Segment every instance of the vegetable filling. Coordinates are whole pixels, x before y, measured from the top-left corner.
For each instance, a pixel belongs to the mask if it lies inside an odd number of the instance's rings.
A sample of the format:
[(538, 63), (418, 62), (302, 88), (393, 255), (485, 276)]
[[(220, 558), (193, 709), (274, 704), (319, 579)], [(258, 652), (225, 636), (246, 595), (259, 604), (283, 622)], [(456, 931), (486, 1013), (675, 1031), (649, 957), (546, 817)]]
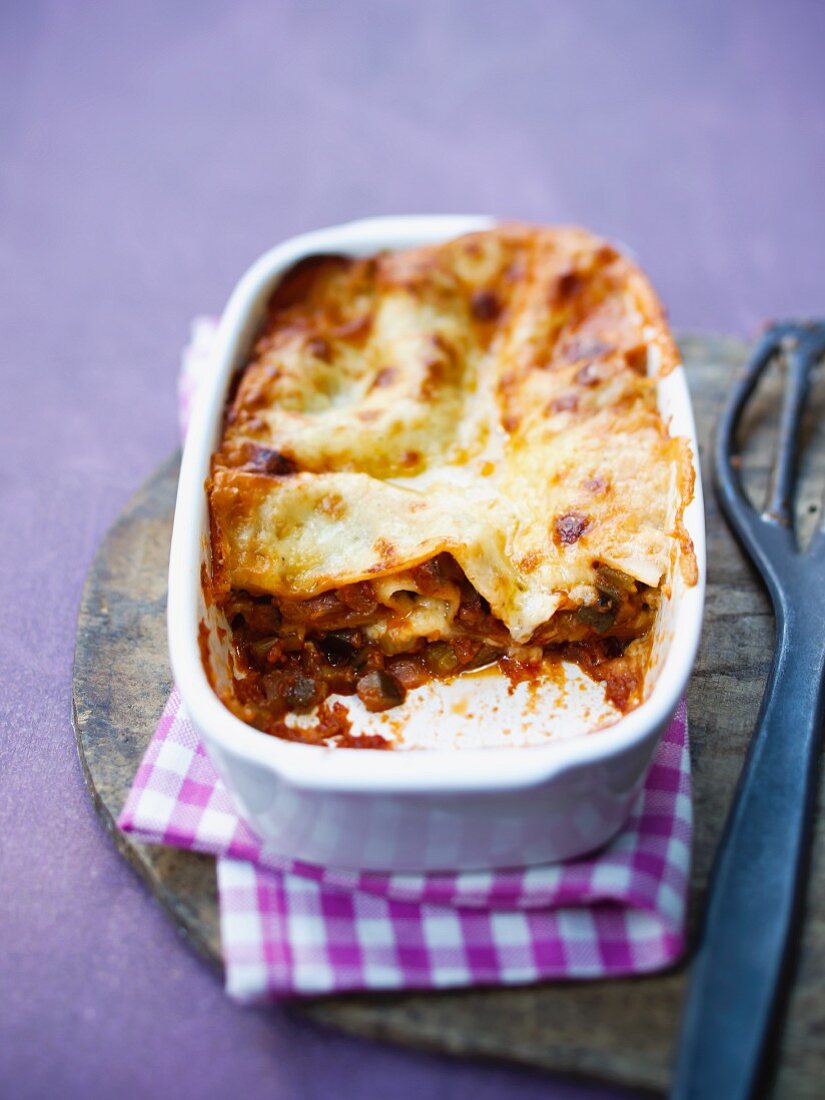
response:
[(235, 693), (244, 718), (264, 731), (301, 740), (318, 741), (319, 728), (284, 724), (286, 715), (320, 712), (322, 726), (329, 724), (329, 697), (357, 695), (368, 711), (384, 711), (403, 704), (408, 692), (431, 680), (449, 680), (462, 673), (497, 663), (513, 684), (538, 677), (547, 661), (573, 660), (593, 678), (605, 682), (607, 697), (623, 712), (639, 701), (659, 592), (606, 565), (595, 566), (598, 581), (594, 603), (562, 609), (537, 630), (526, 645), (515, 645), (505, 625), (494, 615), (449, 554), (444, 553), (402, 574), (343, 586), (300, 601), (233, 590), (222, 603), (231, 628), (235, 662)]

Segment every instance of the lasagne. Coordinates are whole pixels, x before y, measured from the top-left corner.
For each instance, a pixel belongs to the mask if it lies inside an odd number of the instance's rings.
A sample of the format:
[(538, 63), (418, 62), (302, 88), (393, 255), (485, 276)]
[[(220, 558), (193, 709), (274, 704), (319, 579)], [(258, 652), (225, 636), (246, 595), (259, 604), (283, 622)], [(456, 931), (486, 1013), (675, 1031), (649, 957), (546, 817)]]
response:
[(643, 272), (609, 244), (580, 229), (511, 225), (475, 233), (442, 244), (360, 258), (324, 254), (305, 258), (284, 275), (271, 297), (263, 327), (231, 390), (220, 444), (208, 480), (212, 563), (207, 596), (224, 612), (232, 637), (232, 684), (220, 693), (233, 712), (267, 733), (313, 742), (371, 745), (381, 739), (348, 739), (346, 710), (336, 699), (355, 694), (369, 710), (391, 709), (422, 684), (497, 663), (513, 682), (546, 674), (548, 661), (571, 660), (604, 685), (609, 699), (622, 711), (640, 703), (657, 609), (676, 567), (694, 584), (697, 568), (682, 516), (694, 488), (689, 443), (671, 436), (657, 408), (656, 381), (679, 362), (661, 307)]

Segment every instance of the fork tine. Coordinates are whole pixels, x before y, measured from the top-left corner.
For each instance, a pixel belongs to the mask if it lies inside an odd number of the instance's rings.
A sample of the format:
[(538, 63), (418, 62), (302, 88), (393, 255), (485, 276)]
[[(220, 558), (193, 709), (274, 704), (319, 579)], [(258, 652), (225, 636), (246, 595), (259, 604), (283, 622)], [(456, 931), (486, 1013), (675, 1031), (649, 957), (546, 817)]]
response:
[(775, 587), (774, 560), (785, 556), (794, 546), (794, 535), (792, 529), (775, 522), (767, 522), (753, 506), (744, 489), (740, 472), (741, 464), (739, 430), (743, 413), (762, 375), (781, 349), (780, 341), (785, 333), (785, 327), (773, 326), (765, 333), (745, 372), (738, 382), (720, 419), (716, 441), (714, 470), (717, 493), (723, 510), (733, 528), (763, 573), (773, 593)]
[(811, 537), (808, 549), (808, 555), (816, 559), (825, 559), (825, 490), (823, 493), (820, 504), (820, 516), (819, 521)]
[[(796, 324), (794, 334), (798, 336), (799, 346), (795, 352), (798, 362), (794, 368), (804, 374), (804, 395), (806, 396), (811, 387), (813, 373), (818, 364), (825, 360), (825, 323), (812, 320)], [(822, 518), (814, 533), (808, 548), (808, 553), (818, 559), (825, 557), (825, 493), (823, 493), (821, 509)]]
[(794, 334), (789, 334), (780, 341), (780, 348), (786, 359), (789, 377), (786, 384), (780, 418), (777, 457), (768, 504), (764, 513), (765, 518), (789, 528), (793, 527), (793, 506), (795, 481), (799, 448), (799, 429), (810, 386), (811, 357)]
[(719, 455), (727, 465), (737, 442), (737, 431), (743, 410), (764, 370), (779, 350), (779, 342), (775, 333), (770, 329), (764, 336), (761, 343), (751, 359), (745, 371), (741, 376), (720, 421), (719, 428), (719, 441), (722, 446)]
[(744, 491), (739, 474), (739, 462), (738, 429), (744, 409), (763, 373), (780, 349), (777, 334), (771, 329), (765, 335), (736, 386), (720, 419), (717, 431), (715, 468), (718, 484), (724, 503), (728, 509), (745, 508), (752, 510), (751, 504)]

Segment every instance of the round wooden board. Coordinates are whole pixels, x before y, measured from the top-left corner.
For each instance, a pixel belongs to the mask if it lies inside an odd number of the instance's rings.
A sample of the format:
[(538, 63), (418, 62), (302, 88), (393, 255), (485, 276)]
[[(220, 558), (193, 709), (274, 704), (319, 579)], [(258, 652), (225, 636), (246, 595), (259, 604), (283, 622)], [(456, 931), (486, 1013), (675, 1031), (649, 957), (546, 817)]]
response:
[[(179, 458), (173, 455), (137, 493), (108, 534), (91, 567), (80, 607), (73, 681), (74, 722), (81, 761), (97, 811), (119, 850), (135, 867), (192, 945), (216, 967), (221, 964), (214, 861), (208, 857), (137, 843), (116, 830), (115, 821), (170, 689), (165, 626), (166, 572)], [(607, 982), (558, 983), (524, 988), (338, 997), (301, 1003), (297, 1009), (321, 1022), (361, 1034), (456, 1053), (504, 1058), (551, 1070), (593, 1076), (616, 1084), (665, 1089), (684, 984), (684, 969), (659, 975)], [(709, 865), (758, 708), (771, 654), (773, 624), (766, 598), (719, 517), (713, 495), (706, 491), (709, 564), (707, 611), (701, 651), (689, 694), (696, 819), (691, 924), (700, 908)], [(797, 1098), (819, 1097), (825, 1074), (825, 892), (823, 819), (820, 815), (799, 969), (781, 1045), (774, 1095)], [(731, 339), (687, 336), (680, 341), (694, 399), (704, 466), (709, 467), (709, 436), (733, 376), (746, 359), (746, 346)], [(765, 473), (769, 458), (766, 444), (761, 464)]]

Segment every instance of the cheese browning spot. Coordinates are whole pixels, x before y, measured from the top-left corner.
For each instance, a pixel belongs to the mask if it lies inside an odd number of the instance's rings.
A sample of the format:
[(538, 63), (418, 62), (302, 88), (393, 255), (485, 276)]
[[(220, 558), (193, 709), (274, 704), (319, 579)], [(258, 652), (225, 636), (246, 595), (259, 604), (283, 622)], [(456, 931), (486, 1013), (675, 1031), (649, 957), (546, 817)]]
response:
[(309, 340), (307, 344), (307, 350), (314, 357), (327, 363), (331, 362), (332, 357), (330, 345), (327, 340), (321, 337), (316, 337)]
[(584, 480), (583, 487), (589, 492), (596, 494), (602, 494), (607, 490), (608, 484), (605, 478), (600, 475), (595, 475)]
[(595, 362), (589, 362), (579, 369), (575, 377), (576, 383), (584, 387), (592, 387), (597, 385), (600, 380), (600, 369), (597, 363)]
[(579, 395), (574, 392), (568, 392), (555, 397), (549, 404), (547, 408), (547, 413), (556, 413), (568, 411), (575, 412), (579, 407)]
[(522, 571), (528, 573), (532, 573), (541, 563), (544, 557), (537, 551), (531, 551), (520, 560), (519, 565)]
[(377, 374), (372, 384), (372, 389), (378, 389), (392, 385), (399, 378), (400, 374), (398, 368), (392, 366), (382, 367)]
[(474, 293), (471, 300), (471, 311), (474, 318), (482, 322), (491, 322), (497, 320), (502, 310), (502, 306), (498, 297), (494, 292), (487, 290), (479, 290)]
[(297, 472), (297, 465), (292, 459), (280, 452), (266, 447), (253, 445), (248, 448), (248, 455), (246, 467), (255, 471), (275, 476), (286, 476)]
[(375, 554), (378, 560), (375, 571), (378, 571), (392, 564), (397, 560), (398, 554), (395, 546), (383, 537), (379, 537), (374, 543), (373, 548)]
[(320, 498), (317, 508), (327, 516), (333, 519), (341, 519), (347, 514), (348, 508), (344, 498), (336, 494), (327, 494)]
[(589, 528), (591, 524), (590, 518), (579, 512), (570, 512), (556, 518), (554, 522), (554, 539), (557, 544), (563, 546), (570, 546), (577, 542)]

